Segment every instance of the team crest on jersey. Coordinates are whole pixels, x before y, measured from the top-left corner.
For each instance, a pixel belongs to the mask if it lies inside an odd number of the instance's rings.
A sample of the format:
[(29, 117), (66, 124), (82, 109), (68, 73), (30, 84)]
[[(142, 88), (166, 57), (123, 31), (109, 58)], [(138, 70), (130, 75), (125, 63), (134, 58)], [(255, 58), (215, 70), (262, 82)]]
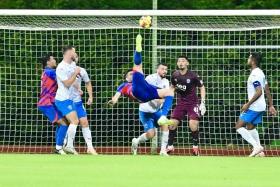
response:
[(186, 82), (189, 83), (191, 82), (190, 79), (187, 79)]
[(72, 110), (72, 106), (70, 105), (69, 104), (67, 108), (70, 110)]

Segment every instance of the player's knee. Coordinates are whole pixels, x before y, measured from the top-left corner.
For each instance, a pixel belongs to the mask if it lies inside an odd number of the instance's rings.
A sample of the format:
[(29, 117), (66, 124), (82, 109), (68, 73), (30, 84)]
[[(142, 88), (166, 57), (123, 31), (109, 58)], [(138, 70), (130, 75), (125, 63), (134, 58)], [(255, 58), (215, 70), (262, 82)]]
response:
[(252, 124), (248, 124), (246, 128), (249, 130), (252, 130), (256, 127)]
[(236, 123), (235, 128), (236, 130), (242, 127), (244, 126), (242, 125), (244, 125), (242, 121), (238, 120)]
[(197, 120), (191, 120), (190, 119), (189, 126), (192, 132), (193, 131), (197, 131), (198, 129), (199, 121)]
[(148, 130), (146, 133), (146, 137), (149, 139), (153, 138), (155, 135), (155, 131), (152, 129)]
[(64, 118), (61, 119), (57, 122), (60, 124), (69, 125), (69, 122)]
[(80, 119), (80, 125), (83, 127), (88, 127), (89, 125), (88, 120), (86, 119)]
[(174, 130), (178, 127), (174, 125), (173, 125), (171, 126), (169, 126), (169, 130)]
[(79, 124), (79, 120), (77, 116), (74, 115), (70, 117), (69, 120), (71, 124), (78, 125)]

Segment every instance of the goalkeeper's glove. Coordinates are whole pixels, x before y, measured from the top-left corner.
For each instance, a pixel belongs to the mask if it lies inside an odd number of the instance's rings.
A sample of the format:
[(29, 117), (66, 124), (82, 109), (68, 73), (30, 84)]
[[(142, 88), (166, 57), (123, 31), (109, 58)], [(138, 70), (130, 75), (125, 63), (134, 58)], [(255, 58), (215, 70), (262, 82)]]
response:
[(202, 100), (200, 105), (199, 108), (200, 112), (202, 116), (206, 113), (206, 109), (205, 102), (206, 101)]

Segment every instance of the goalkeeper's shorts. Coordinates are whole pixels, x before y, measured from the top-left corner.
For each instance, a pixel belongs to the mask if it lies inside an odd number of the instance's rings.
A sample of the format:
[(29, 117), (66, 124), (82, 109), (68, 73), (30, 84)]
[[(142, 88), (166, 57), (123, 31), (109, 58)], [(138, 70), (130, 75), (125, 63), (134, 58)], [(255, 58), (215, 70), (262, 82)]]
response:
[(160, 99), (160, 98), (158, 94), (157, 89), (155, 86), (151, 85), (146, 81), (144, 76), (142, 73), (138, 72), (134, 72), (133, 74), (132, 85), (132, 92), (135, 98), (136, 97), (139, 101), (143, 102), (147, 102), (150, 101), (154, 99)]
[(59, 111), (56, 107), (55, 105), (49, 105), (47, 106), (38, 106), (38, 109), (42, 112), (44, 116), (46, 116), (51, 123), (54, 123), (63, 118), (62, 114)]
[(78, 118), (80, 119), (80, 118), (88, 116), (87, 115), (87, 113), (83, 104), (81, 100), (80, 102), (74, 102), (74, 109), (76, 110)]
[(248, 110), (246, 111), (241, 113), (239, 118), (246, 123), (251, 123), (249, 124), (257, 125), (262, 122), (262, 117), (264, 113), (264, 111), (258, 112), (259, 111)]

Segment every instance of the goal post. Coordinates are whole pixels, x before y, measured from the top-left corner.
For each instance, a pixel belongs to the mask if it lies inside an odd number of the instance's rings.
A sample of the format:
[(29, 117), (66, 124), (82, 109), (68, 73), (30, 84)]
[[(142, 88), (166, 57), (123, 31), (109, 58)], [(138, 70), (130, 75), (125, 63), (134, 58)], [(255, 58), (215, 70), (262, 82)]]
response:
[[(131, 139), (140, 135), (143, 131), (139, 118), (138, 103), (130, 101), (123, 97), (115, 108), (109, 108), (104, 105), (113, 95), (118, 85), (123, 81), (122, 76), (125, 71), (132, 67), (133, 53), (135, 46), (135, 37), (139, 32), (144, 36), (143, 49), (144, 71), (145, 75), (155, 72), (155, 64), (162, 60), (168, 64), (169, 79), (172, 71), (176, 69), (176, 63), (177, 57), (183, 54), (190, 58), (190, 68), (201, 76), (205, 84), (207, 96), (206, 102), (207, 112), (200, 122), (200, 147), (202, 155), (245, 155), (250, 152), (250, 147), (236, 132), (234, 128), (235, 123), (240, 113), (240, 107), (247, 101), (246, 84), (249, 72), (246, 62), (250, 51), (257, 51), (262, 53), (263, 60), (261, 66), (265, 73), (272, 93), (274, 106), (279, 110), (280, 18), (280, 10), (0, 10), (0, 64), (1, 70), (0, 83), (0, 152), (50, 153), (54, 143), (54, 128), (38, 110), (36, 106), (40, 90), (40, 79), (42, 68), (38, 61), (44, 54), (52, 52), (59, 63), (62, 59), (62, 46), (67, 45), (74, 45), (80, 57), (80, 66), (85, 68), (88, 72), (94, 88), (94, 102), (92, 106), (86, 106), (94, 143), (98, 152), (106, 154), (130, 154)], [(267, 155), (280, 155), (280, 124), (279, 116), (272, 117), (265, 113), (263, 123), (258, 126), (261, 142), (265, 147)], [(191, 142), (187, 119), (179, 126), (175, 146), (175, 154), (182, 155), (190, 155)], [(156, 18), (156, 23), (149, 29), (139, 28), (138, 21), (141, 15), (149, 15)], [(82, 153), (86, 146), (79, 128), (74, 143)], [(152, 143), (140, 144), (140, 153), (150, 153)]]

